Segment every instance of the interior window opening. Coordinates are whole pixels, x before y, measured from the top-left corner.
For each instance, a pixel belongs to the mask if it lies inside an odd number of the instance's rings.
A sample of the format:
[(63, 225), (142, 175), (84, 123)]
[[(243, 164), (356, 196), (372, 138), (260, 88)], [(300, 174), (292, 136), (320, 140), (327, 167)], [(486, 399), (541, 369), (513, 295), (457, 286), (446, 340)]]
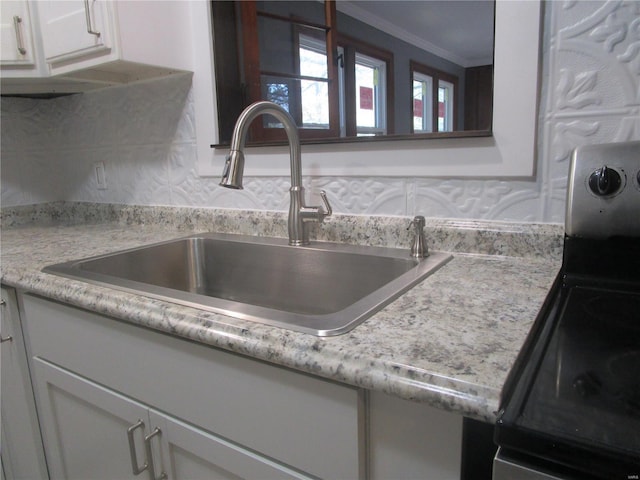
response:
[[(445, 133), (461, 130), (474, 130), (474, 135), (490, 133), (491, 121), (493, 67), (490, 62), (479, 66), (466, 68), (412, 44), (405, 45), (405, 40), (338, 9), (336, 0), (320, 1), (300, 0), (280, 1), (237, 0), (232, 2), (212, 2), (215, 54), (220, 63), (216, 69), (216, 90), (219, 106), (218, 117), (221, 142), (229, 139), (233, 131), (233, 118), (237, 118), (245, 107), (258, 100), (269, 100), (282, 106), (290, 113), (299, 129), (300, 139), (305, 142), (342, 142), (344, 137), (369, 136), (409, 136), (417, 133), (428, 137), (432, 132)], [(269, 119), (252, 124), (249, 140), (254, 144), (286, 141), (283, 129)], [(431, 85), (416, 76), (415, 83), (411, 74), (417, 72), (431, 77)]]

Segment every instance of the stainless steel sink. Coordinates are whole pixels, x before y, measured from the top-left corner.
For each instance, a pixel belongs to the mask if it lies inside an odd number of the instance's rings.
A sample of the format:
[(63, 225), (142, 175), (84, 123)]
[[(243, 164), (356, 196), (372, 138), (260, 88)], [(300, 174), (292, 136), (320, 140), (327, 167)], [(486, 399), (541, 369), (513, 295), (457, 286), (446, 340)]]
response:
[(432, 273), (450, 259), (451, 255), (435, 252), (425, 259), (410, 258), (409, 250), (352, 246), (321, 242), (304, 247), (288, 245), (285, 239), (219, 234), (201, 234), (95, 257), (48, 266), (43, 271), (219, 313), (230, 316), (322, 336), (336, 335), (347, 332)]

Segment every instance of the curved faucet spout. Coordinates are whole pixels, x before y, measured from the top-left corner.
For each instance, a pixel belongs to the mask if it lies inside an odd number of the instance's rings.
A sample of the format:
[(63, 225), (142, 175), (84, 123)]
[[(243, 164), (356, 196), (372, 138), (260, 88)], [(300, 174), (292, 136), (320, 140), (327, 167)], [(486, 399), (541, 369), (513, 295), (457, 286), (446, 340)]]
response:
[(254, 119), (263, 114), (268, 114), (272, 115), (283, 124), (289, 142), (291, 178), (289, 218), (288, 224), (289, 238), (289, 245), (307, 245), (309, 241), (308, 222), (322, 222), (326, 217), (331, 215), (332, 211), (324, 191), (320, 192), (325, 208), (305, 206), (304, 189), (302, 185), (301, 164), (301, 153), (299, 137), (295, 122), (289, 113), (279, 105), (268, 101), (260, 101), (249, 106), (240, 115), (235, 125), (231, 141), (230, 151), (225, 160), (225, 165), (220, 185), (229, 188), (242, 189), (244, 165), (245, 161), (243, 153), (250, 124)]
[(281, 106), (269, 101), (259, 101), (246, 108), (241, 114), (236, 122), (231, 139), (230, 152), (227, 157), (222, 180), (219, 184), (224, 187), (241, 189), (242, 185), (244, 165), (244, 150), (249, 128), (254, 119), (263, 114), (270, 114), (282, 123), (288, 139), (290, 152), (291, 186), (297, 187), (302, 185), (301, 168), (301, 152), (298, 132), (295, 122), (289, 113)]

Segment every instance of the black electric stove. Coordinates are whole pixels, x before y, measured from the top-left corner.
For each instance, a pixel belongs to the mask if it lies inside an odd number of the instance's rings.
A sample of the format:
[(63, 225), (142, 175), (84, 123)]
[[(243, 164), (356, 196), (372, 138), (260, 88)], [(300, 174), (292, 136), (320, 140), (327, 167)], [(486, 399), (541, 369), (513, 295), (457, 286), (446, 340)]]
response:
[[(505, 386), (495, 434), (500, 450), (499, 454), (513, 464), (525, 465), (528, 472), (545, 472), (546, 478), (640, 479), (640, 141), (578, 148), (573, 154), (570, 173), (563, 262), (561, 270)], [(504, 475), (504, 465), (495, 465), (493, 479), (516, 478), (518, 474)]]

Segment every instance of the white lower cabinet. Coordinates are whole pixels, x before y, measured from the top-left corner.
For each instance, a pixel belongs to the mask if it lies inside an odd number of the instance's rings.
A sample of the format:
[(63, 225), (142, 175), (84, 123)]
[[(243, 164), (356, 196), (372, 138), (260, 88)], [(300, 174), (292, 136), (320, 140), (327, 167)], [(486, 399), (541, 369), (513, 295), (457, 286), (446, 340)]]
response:
[(460, 479), (462, 416), (376, 392), (369, 392), (199, 344), (27, 294), (20, 295), (21, 314), (47, 461), (52, 479), (90, 479), (163, 478), (179, 480), (319, 478), (347, 480)]
[(379, 480), (411, 480), (422, 479), (445, 480), (461, 478), (461, 456), (463, 416), (377, 392), (370, 392), (367, 415), (368, 419), (369, 478)]
[(37, 357), (33, 363), (40, 398), (41, 418), (49, 459), (51, 479), (132, 479), (141, 474), (153, 479), (230, 479), (234, 478), (261, 479), (309, 478), (284, 466), (193, 426), (151, 408), (54, 365)]
[[(35, 393), (51, 477), (55, 479), (136, 478), (130, 455), (130, 447), (136, 451), (136, 466), (150, 465), (139, 478), (164, 478), (187, 479), (251, 478), (257, 479), (304, 478), (358, 479), (366, 476), (365, 424), (362, 415), (363, 391), (183, 340), (92, 313), (24, 294), (22, 302), (23, 318), (33, 369)], [(126, 432), (141, 419), (145, 425), (133, 430), (131, 443)]]
[(1, 325), (0, 332), (0, 352), (0, 385), (1, 405), (0, 428), (1, 432), (0, 449), (3, 477), (7, 480), (35, 480), (47, 478), (47, 470), (34, 398), (21, 327), (16, 294), (15, 290), (3, 287), (1, 291), (0, 320)]

